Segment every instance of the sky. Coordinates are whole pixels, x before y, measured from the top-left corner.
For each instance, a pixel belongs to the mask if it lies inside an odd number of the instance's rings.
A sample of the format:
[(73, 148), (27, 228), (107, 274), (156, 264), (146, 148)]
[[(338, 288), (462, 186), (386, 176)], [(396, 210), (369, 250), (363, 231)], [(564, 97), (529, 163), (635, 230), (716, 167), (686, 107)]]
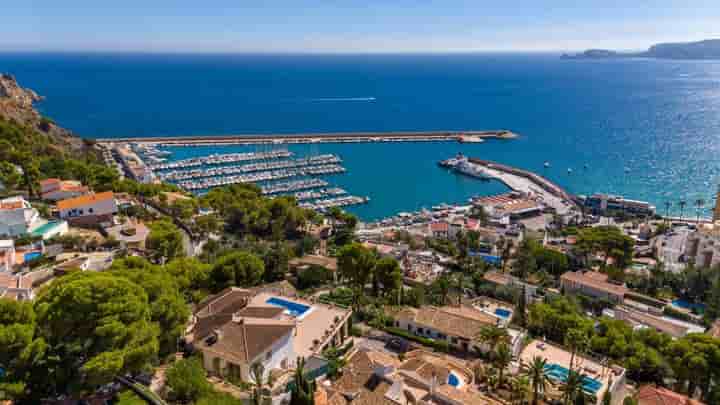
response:
[(127, 0), (114, 1), (81, 0), (1, 0), (0, 51), (114, 51), (171, 52), (440, 52), (491, 51), (572, 51), (593, 48), (640, 50), (658, 42), (688, 41), (720, 37), (720, 1), (714, 0), (376, 0)]

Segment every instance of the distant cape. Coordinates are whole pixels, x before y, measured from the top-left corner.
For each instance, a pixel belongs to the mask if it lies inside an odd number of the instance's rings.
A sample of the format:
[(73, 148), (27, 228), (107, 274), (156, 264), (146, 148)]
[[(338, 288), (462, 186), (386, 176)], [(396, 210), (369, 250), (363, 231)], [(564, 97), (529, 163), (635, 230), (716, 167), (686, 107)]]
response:
[(662, 43), (651, 46), (647, 51), (641, 52), (620, 52), (611, 50), (599, 49), (591, 49), (580, 53), (572, 54), (563, 54), (561, 58), (570, 59), (597, 59), (620, 58), (637, 57), (667, 59), (690, 60), (697, 60), (720, 59), (720, 39), (709, 39), (703, 41), (680, 43)]

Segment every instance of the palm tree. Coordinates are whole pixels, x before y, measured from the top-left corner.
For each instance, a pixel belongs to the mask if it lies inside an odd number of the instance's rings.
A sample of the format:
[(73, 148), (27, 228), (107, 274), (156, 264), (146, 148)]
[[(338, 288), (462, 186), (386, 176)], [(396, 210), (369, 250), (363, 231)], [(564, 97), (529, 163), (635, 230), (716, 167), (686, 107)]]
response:
[(680, 200), (678, 204), (679, 204), (680, 208), (680, 221), (684, 220), (683, 219), (684, 209), (686, 205), (686, 201), (684, 200)]
[(295, 372), (294, 379), (294, 383), (291, 390), (291, 394), (290, 405), (314, 405), (314, 400), (315, 384), (313, 380), (307, 378), (304, 373), (304, 359), (300, 356), (298, 359), (298, 365)]
[(532, 405), (537, 405), (541, 394), (545, 392), (550, 381), (550, 380), (546, 372), (547, 363), (546, 359), (536, 356), (534, 356), (530, 364), (526, 365), (523, 364), (522, 369), (524, 375), (527, 376), (530, 381), (532, 388)]
[(492, 326), (486, 326), (482, 328), (476, 337), (476, 341), (479, 345), (486, 344), (489, 348), (489, 352), (492, 353), (496, 350), (499, 344), (508, 342), (510, 338), (508, 333), (506, 329), (490, 325)]
[(575, 371), (570, 370), (566, 380), (560, 390), (564, 393), (562, 396), (564, 405), (575, 404), (585, 397), (585, 394), (583, 390), (583, 380), (585, 376)]
[(527, 376), (519, 375), (511, 380), (511, 404), (521, 405), (528, 404), (531, 396), (530, 382)]
[(512, 360), (512, 351), (510, 347), (507, 343), (504, 342), (498, 345), (493, 354), (492, 358), (493, 358), (492, 362), (498, 369), (498, 385), (502, 385), (504, 380), (504, 374), (505, 368), (509, 365)]
[(575, 362), (576, 353), (580, 352), (581, 353), (585, 351), (589, 345), (589, 339), (587, 335), (583, 330), (577, 329), (569, 329), (565, 337), (565, 345), (571, 349), (571, 357), (569, 367), (570, 371), (574, 370)]
[(702, 199), (697, 199), (696, 201), (695, 199), (696, 212), (697, 216), (696, 220), (696, 224), (699, 224), (699, 219), (701, 212), (703, 205), (704, 207), (705, 201)]
[(265, 370), (262, 363), (256, 362), (251, 365), (252, 384), (253, 386), (251, 398), (252, 396), (253, 405), (265, 405), (270, 403), (271, 399), (264, 394), (265, 387), (266, 385), (271, 386), (273, 382), (272, 378), (269, 374), (266, 380), (265, 375)]

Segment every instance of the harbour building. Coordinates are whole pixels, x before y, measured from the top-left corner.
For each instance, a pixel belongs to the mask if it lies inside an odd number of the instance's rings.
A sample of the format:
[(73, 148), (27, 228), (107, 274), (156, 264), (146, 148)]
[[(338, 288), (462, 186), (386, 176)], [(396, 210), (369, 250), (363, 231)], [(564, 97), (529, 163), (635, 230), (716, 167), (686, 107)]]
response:
[(639, 215), (655, 215), (655, 207), (648, 202), (635, 200), (625, 199), (624, 197), (616, 195), (600, 194), (593, 194), (591, 197), (585, 197), (584, 206), (596, 215), (611, 212), (622, 212)]

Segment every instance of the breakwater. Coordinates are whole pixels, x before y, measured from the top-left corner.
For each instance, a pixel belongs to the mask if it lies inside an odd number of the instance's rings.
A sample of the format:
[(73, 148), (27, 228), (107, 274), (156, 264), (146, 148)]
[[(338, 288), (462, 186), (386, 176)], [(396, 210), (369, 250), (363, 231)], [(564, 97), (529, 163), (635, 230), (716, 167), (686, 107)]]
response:
[(197, 146), (220, 145), (254, 145), (267, 144), (271, 145), (286, 144), (337, 143), (390, 142), (477, 142), (487, 138), (506, 139), (514, 139), (519, 135), (507, 130), (490, 130), (486, 131), (466, 130), (455, 131), (451, 130), (444, 131), (409, 131), (387, 132), (350, 132), (328, 133), (280, 134), (256, 135), (229, 135), (157, 137), (96, 138), (94, 142), (111, 146), (118, 144), (134, 143), (149, 144), (160, 146)]

